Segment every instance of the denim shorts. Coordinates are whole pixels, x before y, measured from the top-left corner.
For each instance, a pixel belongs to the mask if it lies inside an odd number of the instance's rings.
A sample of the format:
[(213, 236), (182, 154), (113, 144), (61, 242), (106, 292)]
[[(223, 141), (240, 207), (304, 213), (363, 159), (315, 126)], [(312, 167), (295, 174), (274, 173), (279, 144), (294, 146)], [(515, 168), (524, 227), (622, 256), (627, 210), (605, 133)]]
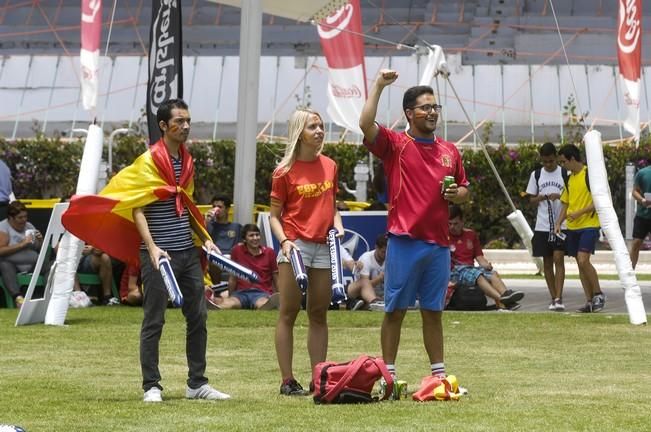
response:
[(231, 296), (236, 298), (240, 301), (242, 309), (254, 309), (257, 301), (261, 298), (269, 298), (269, 293), (263, 290), (255, 288), (239, 290), (232, 293)]
[[(300, 250), (301, 257), (305, 266), (306, 267), (320, 269), (330, 269), (330, 254), (328, 245), (324, 243), (315, 243), (298, 239), (293, 241)], [(283, 254), (281, 249), (278, 254), (277, 263), (289, 263), (289, 261)]]

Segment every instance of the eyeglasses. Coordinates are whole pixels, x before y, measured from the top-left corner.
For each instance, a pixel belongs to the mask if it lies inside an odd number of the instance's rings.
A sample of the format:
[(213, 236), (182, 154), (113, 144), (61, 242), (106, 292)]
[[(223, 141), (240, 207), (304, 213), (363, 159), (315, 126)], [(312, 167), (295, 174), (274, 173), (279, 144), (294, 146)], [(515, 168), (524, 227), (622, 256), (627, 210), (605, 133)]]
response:
[(414, 109), (418, 108), (426, 112), (430, 112), (430, 111), (434, 110), (434, 112), (438, 114), (442, 111), (442, 106), (437, 104), (424, 104), (416, 106), (415, 106), (410, 109)]

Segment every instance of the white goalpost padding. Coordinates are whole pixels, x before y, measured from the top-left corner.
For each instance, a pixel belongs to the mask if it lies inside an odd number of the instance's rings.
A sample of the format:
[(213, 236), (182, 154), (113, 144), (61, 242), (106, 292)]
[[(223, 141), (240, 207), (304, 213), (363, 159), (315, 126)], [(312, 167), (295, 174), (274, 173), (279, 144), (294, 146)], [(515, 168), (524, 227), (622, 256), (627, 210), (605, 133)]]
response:
[[(47, 325), (64, 325), (65, 319), (69, 305), (69, 298), (74, 286), (75, 275), (84, 244), (81, 240), (66, 231), (61, 223), (61, 216), (68, 207), (68, 203), (56, 204), (53, 210), (34, 274), (38, 275), (47, 256), (52, 248), (58, 246), (56, 261), (50, 270), (44, 297), (40, 299), (31, 299), (36, 283), (36, 277), (30, 283), (25, 301), (16, 321), (16, 325), (20, 325), (43, 322)], [(76, 191), (77, 195), (92, 194), (97, 193), (101, 162), (103, 142), (103, 131), (98, 125), (90, 125), (84, 147)]]
[(646, 324), (647, 320), (641, 292), (619, 224), (618, 219), (613, 206), (603, 154), (601, 133), (593, 129), (584, 135), (588, 172), (591, 192), (595, 208), (597, 212), (601, 226), (613, 251), (616, 266), (625, 297), (625, 301), (629, 316), (630, 323), (636, 325)]
[[(52, 293), (44, 322), (47, 325), (63, 325), (69, 306), (69, 299), (74, 287), (74, 278), (84, 245), (82, 241), (66, 231), (59, 245), (55, 267), (53, 272)], [(81, 163), (76, 192), (77, 195), (96, 194), (102, 154), (103, 140), (103, 130), (95, 124), (89, 126)]]

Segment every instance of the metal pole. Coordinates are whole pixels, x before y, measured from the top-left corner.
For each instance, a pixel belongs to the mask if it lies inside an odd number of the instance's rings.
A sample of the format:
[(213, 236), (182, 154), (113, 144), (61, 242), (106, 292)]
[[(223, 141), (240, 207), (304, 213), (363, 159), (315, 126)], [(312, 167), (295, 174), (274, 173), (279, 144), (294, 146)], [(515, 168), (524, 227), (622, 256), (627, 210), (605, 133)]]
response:
[(107, 111), (108, 105), (109, 100), (112, 87), (112, 79), (115, 66), (115, 58), (111, 58), (111, 67), (109, 75), (108, 85), (105, 98), (104, 104), (104, 108), (102, 114), (102, 118), (100, 126), (101, 129), (104, 130), (104, 119)]
[(137, 103), (138, 87), (143, 59), (144, 61), (145, 57), (141, 56), (139, 62), (138, 70), (135, 83), (135, 89), (133, 98), (132, 102), (131, 111), (129, 118), (128, 128), (131, 129), (133, 123), (134, 111), (136, 109)]
[(468, 122), (471, 126), (472, 130), (478, 141), (490, 167), (497, 180), (499, 185), (507, 200), (513, 212), (516, 212), (517, 210), (495, 166), (488, 153), (485, 145), (481, 139), (475, 126), (472, 122), (462, 102), (457, 93), (455, 88), (448, 77), (446, 78)]
[(20, 119), (22, 108), (24, 101), (31, 72), (31, 67), (33, 58), (30, 54), (28, 66), (28, 70), (25, 76), (24, 86), (20, 101), (17, 108), (16, 117), (13, 131), (12, 135), (11, 140), (15, 140)]
[[(471, 65), (472, 75), (472, 87), (473, 109), (473, 114), (472, 123), (473, 127), (476, 127), (476, 80), (475, 82), (476, 74), (475, 65)], [(477, 145), (477, 138), (475, 134), (473, 134), (473, 150), (476, 151)]]
[[(448, 141), (448, 118), (447, 111), (444, 110), (442, 114), (443, 114), (444, 128), (444, 140)], [(447, 81), (448, 80), (444, 81), (444, 90), (443, 90), (445, 102), (443, 105), (446, 106), (450, 106), (448, 105), (447, 90)], [(438, 81), (438, 76), (437, 79)]]
[(620, 106), (619, 97), (619, 92), (617, 78), (616, 68), (614, 66), (612, 67), (613, 77), (613, 78), (615, 82), (614, 88), (615, 86), (615, 97), (616, 105), (618, 120), (618, 126), (620, 138), (620, 140), (623, 140), (623, 131), (622, 126)]
[(60, 62), (61, 57), (57, 55), (57, 60), (56, 64), (53, 78), (52, 83), (50, 89), (48, 101), (48, 107), (45, 113), (45, 117), (42, 128), (42, 133), (45, 134), (46, 130), (49, 113), (49, 107), (52, 106), (53, 93), (54, 93), (56, 81), (58, 74), (58, 70)]
[(557, 72), (557, 80), (558, 78), (557, 85), (558, 92), (559, 112), (559, 122), (561, 142), (565, 142), (564, 134), (563, 117), (563, 107), (561, 91), (560, 76), (560, 69), (559, 65), (556, 66)]
[(193, 94), (195, 81), (197, 66), (197, 62), (198, 56), (195, 56), (194, 59), (193, 66), (193, 70), (191, 79), (189, 97), (187, 101), (188, 105), (192, 107), (191, 101)]
[(119, 134), (125, 134), (125, 135), (129, 134), (131, 130), (127, 128), (118, 128), (111, 132), (109, 136), (108, 143), (108, 162), (107, 167), (108, 171), (112, 173), (113, 172), (112, 167), (112, 157), (113, 141), (115, 136)]
[(501, 85), (501, 96), (502, 118), (502, 144), (506, 144), (507, 139), (506, 136), (505, 113), (505, 102), (504, 79), (504, 65), (500, 65)]
[[(646, 77), (646, 68), (642, 67), (642, 81), (644, 89), (644, 95), (647, 112), (649, 119), (647, 123), (647, 129), (651, 131), (651, 114), (649, 104), (648, 92), (647, 88)], [(639, 140), (637, 141), (636, 142), (636, 148), (638, 148), (639, 144)]]
[(240, 223), (246, 223), (252, 221), (252, 212), (254, 201), (255, 172), (257, 148), (256, 146), (258, 97), (261, 47), (262, 19), (262, 2), (255, 0), (241, 0), (240, 55), (238, 92), (238, 119), (236, 137), (234, 190), (234, 220)]
[(76, 129), (76, 123), (79, 106), (79, 105), (81, 101), (81, 86), (79, 86), (78, 97), (74, 112), (73, 113), (73, 117), (71, 126), (71, 130), (70, 137), (72, 138), (73, 134), (73, 130), (74, 131), (79, 129)]
[(534, 104), (533, 87), (531, 69), (531, 64), (528, 67), (529, 82), (530, 104), (530, 119), (531, 137), (531, 141), (532, 145), (535, 144), (535, 123)]
[(223, 79), (224, 72), (225, 56), (222, 56), (220, 75), (218, 87), (217, 104), (215, 114), (213, 132), (213, 141), (216, 140), (218, 126), (220, 106), (221, 94)]
[(280, 60), (280, 56), (277, 56), (276, 69), (276, 73), (275, 77), (274, 88), (271, 113), (271, 127), (270, 134), (273, 140), (275, 136), (275, 120), (276, 122), (275, 116), (277, 99), (278, 87)]

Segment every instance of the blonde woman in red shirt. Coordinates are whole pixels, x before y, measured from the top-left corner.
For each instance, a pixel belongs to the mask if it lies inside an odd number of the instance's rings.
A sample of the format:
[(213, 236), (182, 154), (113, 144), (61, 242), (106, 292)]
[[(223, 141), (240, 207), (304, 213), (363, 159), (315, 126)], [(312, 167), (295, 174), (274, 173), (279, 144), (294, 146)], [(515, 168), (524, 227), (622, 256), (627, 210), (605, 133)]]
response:
[(307, 298), (307, 310), (309, 325), (307, 346), (312, 368), (326, 359), (328, 340), (327, 313), (331, 298), (330, 264), (329, 249), (326, 241), (328, 229), (333, 226), (343, 235), (343, 227), (340, 215), (336, 209), (337, 177), (337, 166), (333, 160), (321, 154), (324, 141), (324, 126), (320, 114), (307, 109), (299, 109), (293, 113), (289, 121), (288, 142), (284, 156), (273, 173), (271, 197), (270, 224), (273, 233), (280, 243), (281, 249), (278, 257), (280, 305), (275, 337), (276, 351), (282, 379), (280, 394), (291, 396), (308, 394), (296, 380), (292, 372), (293, 349), (293, 327), (301, 306), (302, 294), (297, 284), (289, 259), (291, 249), (296, 248), (300, 253), (307, 270), (308, 279)]

